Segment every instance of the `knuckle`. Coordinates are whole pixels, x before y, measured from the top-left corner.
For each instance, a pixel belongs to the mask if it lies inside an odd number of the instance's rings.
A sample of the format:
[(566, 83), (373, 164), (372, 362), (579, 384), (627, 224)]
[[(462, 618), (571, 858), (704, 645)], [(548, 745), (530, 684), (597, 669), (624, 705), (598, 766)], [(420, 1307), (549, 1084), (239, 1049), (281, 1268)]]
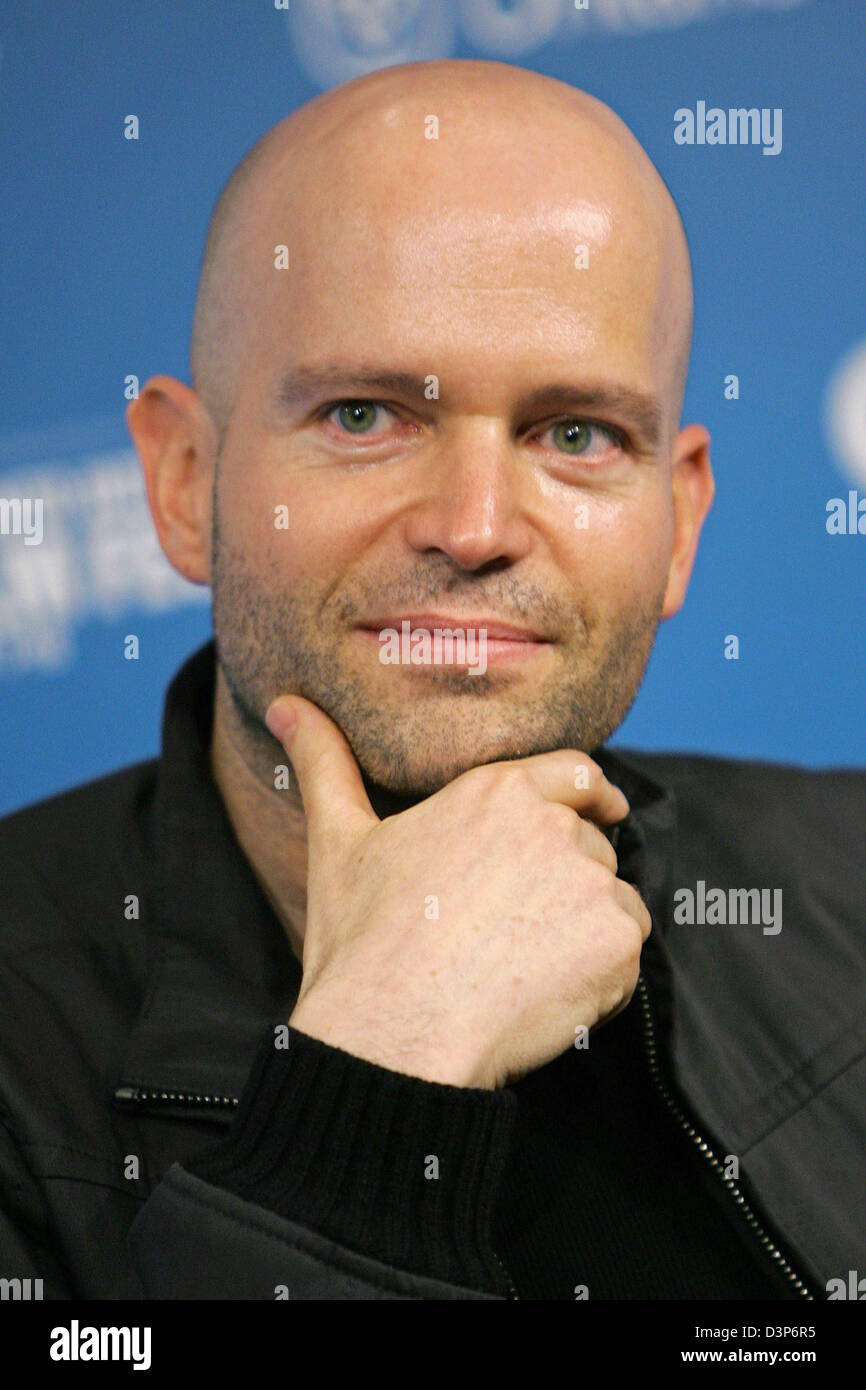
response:
[(592, 897), (604, 897), (615, 896), (614, 884), (616, 880), (609, 869), (597, 860), (587, 856), (582, 867), (582, 892)]
[(570, 808), (560, 803), (546, 802), (543, 814), (546, 834), (555, 836), (558, 842), (562, 842), (572, 845), (576, 843), (578, 824), (575, 812)]
[(626, 910), (624, 914), (624, 927), (631, 941), (634, 952), (639, 958), (646, 935), (644, 912)]
[(511, 795), (526, 786), (526, 774), (517, 762), (505, 763), (499, 762), (482, 765), (471, 770), (468, 775), (476, 782), (478, 790), (485, 791), (489, 797), (493, 793)]
[(640, 958), (644, 941), (644, 933), (640, 924), (631, 919), (629, 930), (633, 941), (633, 945), (636, 962), (639, 963)]
[(327, 775), (330, 765), (329, 749), (321, 748), (315, 748), (308, 757), (307, 764), (308, 783), (313, 786), (318, 785)]
[(593, 823), (581, 818), (579, 822), (581, 846), (587, 853), (601, 862), (615, 876), (618, 865), (617, 857), (608, 839)]
[(594, 761), (590, 758), (587, 758), (587, 766), (589, 775), (590, 785), (594, 790), (601, 786), (606, 779), (601, 767)]
[(608, 867), (612, 875), (616, 877), (618, 866), (618, 861), (615, 853), (606, 840), (604, 842), (607, 847), (604, 860), (606, 867)]
[(586, 775), (590, 790), (596, 791), (604, 780), (604, 775), (599, 765), (585, 753), (576, 753), (580, 766), (586, 770)]
[(633, 890), (633, 914), (641, 934), (642, 940), (646, 938), (651, 930), (652, 926), (652, 920), (649, 911), (640, 894), (637, 890)]
[(490, 765), (495, 784), (510, 793), (520, 790), (524, 791), (531, 786), (531, 778), (520, 760)]
[(629, 979), (635, 979), (639, 970), (643, 938), (633, 919), (626, 914), (622, 914), (617, 924), (621, 934), (619, 938), (617, 957), (620, 969)]

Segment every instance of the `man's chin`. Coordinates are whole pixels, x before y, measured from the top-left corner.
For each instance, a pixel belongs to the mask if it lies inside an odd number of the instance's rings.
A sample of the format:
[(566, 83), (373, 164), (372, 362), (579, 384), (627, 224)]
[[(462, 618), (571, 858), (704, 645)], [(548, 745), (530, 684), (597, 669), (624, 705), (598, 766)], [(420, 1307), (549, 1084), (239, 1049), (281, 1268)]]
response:
[(475, 767), (495, 762), (502, 762), (525, 758), (539, 752), (546, 752), (559, 744), (517, 749), (512, 746), (472, 759), (464, 759), (449, 768), (440, 767), (426, 771), (413, 782), (406, 778), (397, 783), (393, 780), (383, 782), (370, 775), (359, 763), (359, 768), (367, 795), (374, 810), (381, 819), (399, 813), (428, 798), (465, 773)]
[(452, 769), (438, 768), (424, 770), (414, 781), (410, 773), (398, 779), (386, 774), (387, 780), (379, 780), (358, 763), (366, 793), (375, 812), (381, 819), (397, 814), (426, 799), (477, 764), (473, 762), (462, 763)]
[(369, 801), (376, 815), (382, 820), (405, 811), (431, 795), (435, 789), (427, 790), (414, 789), (407, 791), (398, 791), (388, 787), (372, 779), (362, 770), (362, 778)]
[(383, 782), (370, 775), (363, 767), (359, 767), (366, 793), (375, 812), (382, 819), (399, 813), (428, 798), (476, 764), (468, 763), (449, 771), (441, 770), (428, 774), (414, 782), (404, 779), (397, 783), (392, 780)]

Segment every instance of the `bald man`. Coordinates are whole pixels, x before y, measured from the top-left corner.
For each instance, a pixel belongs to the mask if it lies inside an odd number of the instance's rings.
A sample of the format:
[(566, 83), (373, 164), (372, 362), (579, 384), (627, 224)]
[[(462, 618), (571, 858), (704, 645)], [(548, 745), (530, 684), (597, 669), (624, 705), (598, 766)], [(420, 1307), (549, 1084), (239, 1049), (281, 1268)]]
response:
[[(4, 1269), (63, 1297), (246, 1298), (818, 1299), (853, 1262), (864, 1232), (856, 1178), (866, 1122), (855, 1093), (864, 876), (844, 855), (844, 828), (866, 810), (865, 777), (673, 755), (615, 754), (605, 746), (636, 698), (659, 623), (681, 609), (714, 488), (706, 428), (680, 421), (693, 321), (689, 254), (678, 211), (660, 176), (621, 119), (587, 93), (499, 62), (439, 61), (383, 69), (316, 98), (266, 133), (230, 178), (209, 227), (192, 332), (192, 385), (157, 375), (127, 411), (161, 545), (178, 572), (213, 591), (214, 638), (182, 667), (167, 695), (161, 756), (5, 820), (2, 852), (27, 865), (6, 914), (21, 924), (20, 967), (5, 1012)], [(836, 1158), (833, 1190), (819, 1180), (828, 1147)]]

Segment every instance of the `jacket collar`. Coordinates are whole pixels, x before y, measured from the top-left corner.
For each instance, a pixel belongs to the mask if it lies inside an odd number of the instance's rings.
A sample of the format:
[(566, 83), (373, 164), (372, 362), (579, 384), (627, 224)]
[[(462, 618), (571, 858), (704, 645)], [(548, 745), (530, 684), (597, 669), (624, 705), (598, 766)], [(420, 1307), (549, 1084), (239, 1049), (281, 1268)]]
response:
[(300, 989), (301, 969), (283, 929), (238, 842), (209, 765), (215, 682), (215, 647), (213, 639), (193, 654), (177, 672), (167, 691), (162, 724), (162, 746), (151, 803), (145, 813), (146, 862), (150, 889), (144, 916), (152, 920), (157, 955), (145, 1002), (131, 1035), (119, 1084), (163, 1091), (239, 1097), (267, 1024), (287, 1021)]
[[(152, 798), (144, 813), (145, 860), (151, 878), (143, 917), (153, 923), (156, 959), (145, 1002), (131, 1033), (118, 1085), (197, 1095), (239, 1097), (266, 1027), (287, 1021), (300, 990), (301, 970), (283, 929), (238, 842), (211, 771), (209, 758), (215, 687), (215, 645), (212, 639), (193, 654), (177, 672), (167, 691), (162, 726), (162, 746)], [(639, 886), (659, 932), (670, 902), (675, 812), (673, 793), (638, 769), (627, 757), (602, 748), (592, 755), (630, 800), (631, 812), (621, 826), (618, 847), (621, 875)], [(662, 1020), (670, 1016), (666, 971), (659, 966), (651, 983), (663, 997)]]
[(620, 787), (630, 803), (630, 813), (621, 824), (617, 842), (618, 876), (638, 889), (651, 914), (653, 929), (641, 952), (641, 972), (647, 985), (661, 1064), (666, 1068), (670, 1066), (675, 1020), (675, 999), (672, 972), (665, 944), (665, 932), (672, 907), (674, 868), (677, 852), (677, 807), (674, 792), (636, 766), (633, 753), (600, 748), (592, 755), (610, 780)]

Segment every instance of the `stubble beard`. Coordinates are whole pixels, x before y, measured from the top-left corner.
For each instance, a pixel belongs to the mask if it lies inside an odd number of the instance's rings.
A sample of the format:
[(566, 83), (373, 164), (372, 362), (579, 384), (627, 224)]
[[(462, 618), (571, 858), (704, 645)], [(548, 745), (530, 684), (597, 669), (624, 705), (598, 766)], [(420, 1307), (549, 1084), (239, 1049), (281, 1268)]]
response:
[[(322, 603), (320, 585), (304, 581), (289, 593), (272, 587), (220, 533), (215, 508), (212, 556), (213, 620), (219, 671), (232, 700), (231, 720), (246, 763), (263, 783), (273, 788), (275, 743), (263, 721), (268, 704), (281, 693), (296, 693), (317, 704), (341, 728), (359, 764), (370, 801), (379, 816), (393, 814), (425, 798), (473, 766), (565, 748), (594, 753), (622, 723), (635, 700), (648, 663), (662, 611), (664, 587), (628, 613), (619, 612), (606, 629), (588, 603), (567, 612), (545, 592), (515, 581), (506, 571), (484, 577), (456, 574), (448, 561), (398, 583), (369, 585), (370, 606), (360, 606), (360, 596), (337, 595)], [(522, 617), (532, 625), (545, 618), (544, 630), (568, 634), (558, 643), (558, 673), (527, 696), (519, 693), (522, 681), (446, 667), (426, 669), (381, 666), (375, 684), (366, 677), (372, 654), (352, 663), (345, 651), (352, 620), (376, 609), (386, 591), (391, 607), (409, 609), (454, 605)], [(391, 698), (380, 696), (388, 672), (396, 673)], [(416, 701), (404, 693), (415, 680), (422, 695)]]

